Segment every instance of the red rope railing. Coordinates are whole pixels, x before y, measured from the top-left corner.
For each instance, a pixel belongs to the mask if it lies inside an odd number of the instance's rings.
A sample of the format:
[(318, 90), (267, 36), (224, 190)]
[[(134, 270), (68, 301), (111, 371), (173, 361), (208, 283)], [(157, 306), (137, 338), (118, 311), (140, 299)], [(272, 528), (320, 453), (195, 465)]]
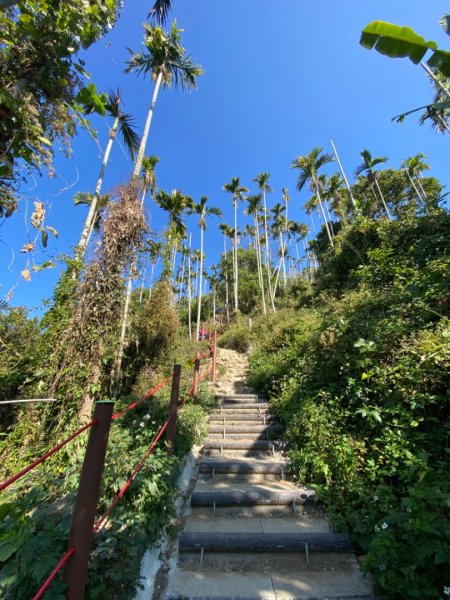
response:
[(37, 459), (32, 463), (1, 484), (0, 485), (0, 491), (2, 491), (10, 485), (25, 475), (58, 451), (75, 438), (89, 428), (98, 423), (98, 420), (94, 420), (82, 427), (70, 436), (57, 445)]
[[(169, 424), (171, 417), (169, 417), (161, 427), (148, 448), (143, 457), (133, 471), (131, 475), (107, 509), (94, 525), (93, 532), (97, 533), (101, 528), (115, 507), (132, 483), (142, 468), (147, 459), (153, 451)], [(87, 429), (100, 421), (94, 420), (81, 428), (65, 440), (53, 448), (20, 472), (2, 484), (0, 486), (0, 491), (24, 475), (45, 460)], [(60, 570), (74, 553), (76, 549), (72, 546), (61, 559), (32, 600), (40, 600)], [(147, 399), (165, 386), (175, 374), (172, 373), (144, 396), (112, 416), (112, 420), (116, 420), (126, 413), (135, 408), (142, 402)], [(201, 360), (212, 357), (211, 356), (214, 351), (210, 349), (202, 355), (194, 357), (191, 362), (194, 363), (197, 358)], [(191, 385), (189, 391), (180, 405), (181, 408), (192, 394), (195, 386)], [(201, 381), (213, 372), (213, 364), (200, 376)]]
[(124, 485), (108, 508), (94, 526), (94, 533), (97, 533), (107, 518), (131, 484), (142, 468), (146, 460), (151, 453), (169, 424), (170, 416), (159, 430), (143, 457), (135, 469), (130, 477)]
[(75, 548), (71, 547), (61, 559), (39, 590), (33, 598), (33, 600), (40, 600), (44, 595), (46, 591), (58, 573), (67, 561), (75, 552)]
[(129, 411), (133, 409), (146, 399), (153, 395), (165, 386), (170, 380), (173, 376), (173, 373), (166, 378), (151, 390), (147, 394), (137, 401), (131, 404), (124, 409), (116, 413), (112, 416), (112, 420), (115, 420), (119, 418), (124, 414)]

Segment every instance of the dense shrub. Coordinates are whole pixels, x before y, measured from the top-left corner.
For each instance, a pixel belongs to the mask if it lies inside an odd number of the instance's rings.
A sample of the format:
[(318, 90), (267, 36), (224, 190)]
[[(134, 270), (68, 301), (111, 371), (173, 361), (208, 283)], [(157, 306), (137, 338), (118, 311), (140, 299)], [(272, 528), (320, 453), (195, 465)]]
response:
[(449, 301), (450, 217), (440, 214), (407, 221), (358, 222), (336, 237), (336, 252), (324, 256), (311, 305), (295, 312), (276, 313), (277, 324), (261, 330), (260, 342), (252, 354), (250, 383), (259, 391), (271, 396), (273, 405), (286, 429), (292, 475), (314, 486), (336, 528), (349, 531), (362, 553), (366, 555), (364, 567), (372, 572), (377, 591), (391, 598), (442, 598), (449, 581), (443, 565), (450, 560), (450, 545), (447, 537), (450, 483), (448, 466), (449, 448), (449, 401), (450, 342)]

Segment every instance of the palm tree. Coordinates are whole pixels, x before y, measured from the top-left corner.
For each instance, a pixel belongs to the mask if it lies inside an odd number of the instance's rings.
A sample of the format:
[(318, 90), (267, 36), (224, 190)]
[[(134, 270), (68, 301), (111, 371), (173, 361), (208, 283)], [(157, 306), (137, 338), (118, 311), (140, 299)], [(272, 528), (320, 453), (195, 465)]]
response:
[(285, 215), (282, 214), (286, 212), (286, 207), (279, 203), (276, 203), (271, 210), (273, 217), (273, 223), (272, 228), (274, 236), (278, 236), (279, 240), (279, 246), (280, 250), (281, 262), (283, 269), (283, 281), (284, 287), (286, 287), (287, 281), (287, 277), (285, 261), (285, 244), (283, 236), (283, 231), (286, 227)]
[(266, 317), (267, 311), (265, 297), (264, 282), (262, 264), (261, 249), (259, 227), (259, 221), (262, 208), (262, 194), (258, 194), (247, 197), (248, 206), (245, 212), (248, 215), (253, 215), (255, 226), (255, 239), (258, 277), (262, 299), (263, 312)]
[(299, 156), (291, 162), (291, 168), (299, 169), (300, 173), (297, 182), (297, 188), (300, 192), (306, 183), (310, 181), (320, 207), (325, 224), (327, 234), (331, 246), (334, 245), (331, 232), (326, 217), (322, 201), (320, 184), (318, 172), (320, 168), (334, 160), (334, 158), (331, 154), (323, 153), (323, 147), (316, 147), (311, 150), (309, 154), (303, 156)]
[(432, 105), (426, 108), (425, 112), (419, 117), (419, 123), (422, 125), (429, 120), (433, 129), (438, 132), (443, 133), (450, 133), (449, 121), (450, 115), (450, 110), (446, 104), (440, 104), (448, 101), (450, 94), (450, 88), (448, 78), (438, 72), (434, 73), (423, 63), (421, 63), (427, 73), (433, 87), (434, 93)]
[(237, 237), (238, 233), (237, 220), (237, 210), (238, 200), (244, 200), (244, 194), (250, 191), (245, 187), (241, 186), (239, 177), (233, 177), (230, 183), (225, 184), (222, 189), (232, 194), (232, 198), (234, 209), (234, 247), (233, 251), (234, 263), (234, 303), (235, 311), (238, 311), (238, 268)]
[(384, 163), (388, 160), (387, 157), (373, 157), (369, 150), (365, 149), (360, 153), (360, 155), (364, 161), (359, 165), (355, 171), (355, 177), (359, 177), (361, 175), (366, 174), (368, 180), (371, 186), (375, 185), (377, 189), (384, 208), (389, 219), (392, 220), (391, 215), (387, 206), (382, 192), (378, 182), (377, 173), (374, 169), (376, 165)]
[(348, 220), (349, 212), (349, 193), (344, 186), (345, 181), (341, 177), (339, 173), (336, 173), (326, 180), (325, 193), (325, 197), (330, 203), (332, 210), (339, 216), (342, 221)]
[(200, 66), (194, 64), (189, 56), (185, 54), (186, 50), (181, 43), (181, 31), (174, 22), (169, 32), (164, 32), (160, 26), (144, 24), (145, 34), (144, 44), (145, 48), (142, 52), (136, 53), (129, 49), (131, 56), (127, 63), (126, 72), (134, 71), (138, 74), (146, 75), (150, 73), (155, 83), (151, 102), (132, 177), (137, 178), (140, 173), (155, 106), (161, 86), (168, 88), (173, 87), (185, 90), (195, 89), (197, 85), (197, 79), (203, 72)]
[[(89, 202), (89, 208), (78, 244), (76, 252), (80, 258), (84, 257), (86, 251), (87, 245), (96, 221), (96, 215), (99, 209), (100, 194), (106, 169), (114, 141), (118, 132), (119, 132), (126, 148), (133, 160), (138, 147), (138, 136), (134, 129), (133, 116), (123, 112), (121, 106), (122, 102), (120, 89), (115, 91), (109, 91), (105, 107), (108, 114), (114, 119), (113, 124), (109, 131), (109, 138), (103, 158), (94, 193)], [(86, 112), (90, 112), (89, 106)]]
[(228, 274), (227, 251), (227, 245), (226, 241), (227, 237), (231, 237), (231, 229), (228, 224), (222, 222), (219, 226), (220, 231), (223, 233), (224, 241), (224, 255), (225, 277), (225, 295), (227, 322), (229, 322), (229, 289)]
[[(425, 162), (426, 156), (424, 153), (419, 153), (402, 161), (401, 166), (405, 171), (409, 180), (413, 186), (418, 196), (419, 200), (427, 201), (427, 196), (421, 181), (422, 171), (430, 169), (430, 166)], [(421, 190), (420, 193), (416, 185), (416, 180)]]
[(267, 217), (267, 212), (266, 193), (271, 193), (272, 189), (268, 182), (271, 174), (264, 172), (257, 174), (257, 176), (251, 180), (256, 182), (261, 193), (262, 193), (263, 205), (264, 226), (265, 240), (265, 259), (268, 281), (269, 294), (273, 311), (275, 312), (274, 300), (274, 296), (271, 279), (271, 261), (269, 241)]
[(312, 267), (311, 260), (306, 242), (306, 238), (308, 234), (309, 230), (307, 225), (303, 223), (291, 222), (290, 223), (289, 229), (295, 237), (296, 250), (297, 260), (299, 260), (299, 254), (297, 245), (298, 241), (303, 241), (306, 258), (309, 265), (309, 269), (310, 279), (311, 281)]
[(162, 279), (168, 279), (172, 276), (177, 249), (180, 239), (186, 237), (186, 226), (184, 221), (184, 217), (194, 206), (192, 199), (178, 190), (174, 190), (169, 194), (163, 190), (159, 190), (155, 196), (155, 200), (160, 208), (168, 213), (169, 217), (169, 222), (167, 230), (167, 238)]
[(203, 247), (204, 243), (204, 232), (206, 228), (206, 221), (207, 217), (212, 216), (222, 217), (222, 213), (221, 210), (215, 207), (207, 207), (206, 204), (208, 200), (207, 196), (203, 196), (198, 204), (195, 204), (192, 212), (199, 215), (200, 237), (200, 280), (199, 284), (198, 307), (197, 313), (196, 340), (199, 339), (201, 312), (202, 290), (203, 261), (204, 257)]
[(141, 172), (141, 178), (143, 191), (142, 200), (142, 204), (144, 199), (147, 192), (148, 191), (151, 197), (153, 197), (157, 188), (157, 182), (155, 170), (156, 166), (160, 161), (159, 157), (155, 155), (148, 156), (144, 156), (142, 161)]

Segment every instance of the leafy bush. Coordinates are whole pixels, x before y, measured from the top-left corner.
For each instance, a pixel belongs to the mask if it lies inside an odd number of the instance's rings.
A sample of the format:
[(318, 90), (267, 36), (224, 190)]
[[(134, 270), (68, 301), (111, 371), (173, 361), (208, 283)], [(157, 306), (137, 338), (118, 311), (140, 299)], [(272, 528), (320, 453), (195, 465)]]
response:
[(448, 375), (450, 369), (449, 250), (450, 216), (443, 214), (404, 221), (359, 221), (336, 236), (336, 252), (323, 256), (311, 305), (297, 311), (284, 311), (269, 319), (267, 328), (260, 326), (261, 338), (250, 358), (250, 385), (272, 398), (272, 403), (286, 429), (292, 476), (314, 486), (336, 529), (350, 532), (361, 553), (365, 554), (364, 567), (372, 573), (377, 592), (392, 598), (442, 598), (449, 585), (448, 576), (443, 566), (450, 558), (450, 545), (447, 538), (450, 482), (449, 474)]

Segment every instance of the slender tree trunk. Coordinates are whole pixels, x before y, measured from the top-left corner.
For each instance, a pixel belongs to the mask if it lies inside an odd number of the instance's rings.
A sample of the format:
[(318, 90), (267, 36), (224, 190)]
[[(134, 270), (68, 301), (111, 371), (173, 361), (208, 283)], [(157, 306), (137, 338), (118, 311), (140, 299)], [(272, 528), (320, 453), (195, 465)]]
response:
[(200, 225), (200, 274), (199, 293), (198, 298), (197, 317), (196, 340), (199, 340), (199, 336), (201, 315), (202, 288), (203, 266), (203, 252), (204, 230), (203, 225)]
[(191, 234), (190, 236), (189, 243), (188, 266), (188, 290), (187, 288), (188, 294), (188, 320), (189, 336), (192, 340), (192, 325), (191, 310), (192, 298), (191, 275)]
[(109, 140), (105, 151), (96, 185), (95, 191), (89, 209), (77, 247), (78, 257), (83, 258), (85, 253), (90, 235), (95, 219), (96, 211), (105, 172), (109, 159), (111, 151), (116, 135), (119, 122), (119, 118), (117, 116), (109, 133)]
[(215, 329), (216, 321), (216, 285), (214, 285), (213, 288), (213, 325)]
[(377, 179), (375, 175), (375, 177), (374, 180), (381, 199), (386, 212), (389, 219), (392, 220), (392, 217), (387, 206), (382, 192)]
[(150, 277), (149, 286), (150, 288), (148, 292), (148, 298), (150, 301), (152, 297), (153, 283), (153, 276), (155, 273), (156, 261), (153, 261), (152, 264), (152, 269), (150, 272)]
[(324, 221), (326, 230), (330, 244), (333, 248), (334, 245), (331, 233), (329, 228), (322, 201), (318, 183), (314, 180), (315, 189), (317, 197), (321, 211)]
[(271, 258), (270, 253), (268, 232), (267, 219), (266, 193), (263, 188), (263, 197), (264, 219), (265, 241), (265, 257), (266, 267), (268, 279), (268, 285), (269, 295), (273, 312), (275, 313), (276, 311), (274, 303), (274, 296), (271, 279)]
[(353, 206), (356, 211), (358, 209), (357, 208), (355, 200), (350, 186), (342, 165), (338, 154), (335, 146), (333, 142), (333, 140), (330, 140), (336, 160), (337, 161), (343, 178), (351, 200)]
[(186, 259), (185, 246), (182, 247), (184, 248), (182, 262), (181, 279), (179, 293), (179, 301), (181, 300), (182, 296), (184, 280), (185, 266)]
[(227, 251), (226, 240), (227, 236), (224, 232), (224, 254), (225, 276), (225, 294), (226, 312), (227, 322), (229, 323), (230, 318), (229, 311), (229, 291), (228, 272)]
[(257, 215), (255, 213), (254, 218), (256, 234), (255, 236), (256, 244), (256, 253), (257, 261), (258, 277), (260, 285), (261, 293), (262, 297), (263, 313), (265, 317), (267, 315), (267, 311), (265, 299), (265, 294), (263, 276), (262, 262), (260, 240), (259, 227)]
[(177, 252), (175, 244), (173, 249), (172, 266), (172, 286), (175, 287), (175, 280), (176, 282), (175, 271)]
[(283, 273), (283, 283), (284, 289), (286, 289), (287, 281), (287, 276), (285, 260), (285, 246), (281, 230), (280, 231), (279, 235), (280, 239), (280, 246), (282, 263)]
[(328, 217), (329, 225), (331, 233), (333, 239), (333, 241), (335, 236), (334, 234), (333, 225), (331, 215), (329, 210), (328, 203), (325, 201), (324, 203), (326, 211)]
[(419, 176), (417, 177), (417, 181), (419, 185), (421, 191), (423, 195), (423, 198), (426, 202), (427, 198), (428, 200), (427, 195), (423, 187), (421, 179), (423, 178), (423, 176), (421, 172), (419, 172)]
[(420, 203), (423, 199), (422, 196), (415, 183), (408, 170), (406, 168), (404, 169), (410, 183), (413, 187), (417, 195), (419, 201)]
[(155, 107), (158, 95), (162, 81), (163, 74), (159, 73), (155, 84), (151, 102), (144, 129), (133, 173), (133, 178), (138, 178), (142, 167), (142, 163), (144, 156), (151, 125)]
[(234, 203), (234, 228), (235, 226), (234, 233), (234, 301), (235, 311), (238, 312), (238, 264), (237, 253), (238, 255), (237, 248), (237, 198)]
[(115, 370), (113, 394), (116, 398), (119, 392), (121, 376), (121, 366), (124, 352), (129, 306), (131, 297), (132, 287), (131, 266), (130, 273), (128, 278), (126, 295), (122, 319), (121, 330)]

